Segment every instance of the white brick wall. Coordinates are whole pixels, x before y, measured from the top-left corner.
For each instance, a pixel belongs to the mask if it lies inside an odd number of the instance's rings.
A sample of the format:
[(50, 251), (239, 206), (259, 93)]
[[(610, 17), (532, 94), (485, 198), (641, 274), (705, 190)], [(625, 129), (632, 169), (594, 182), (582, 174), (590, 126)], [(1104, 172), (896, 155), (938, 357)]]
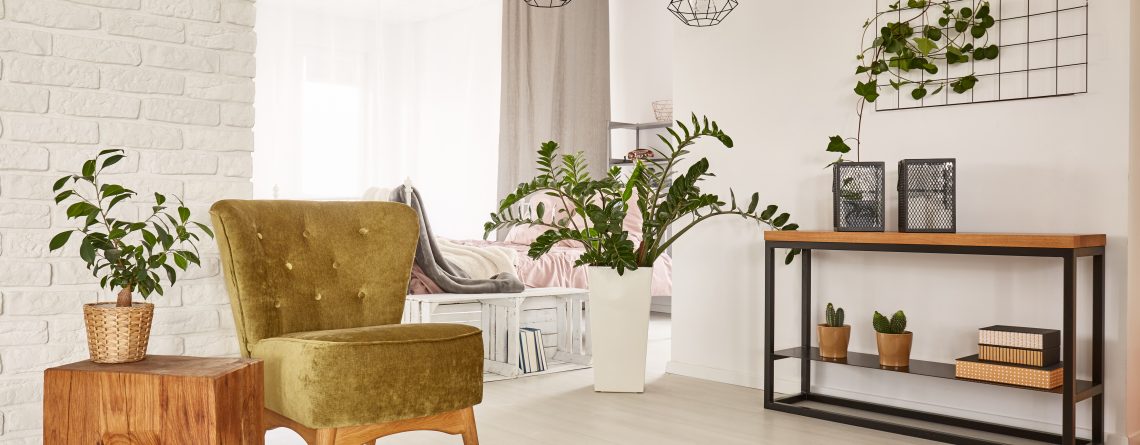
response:
[[(220, 198), (251, 196), (254, 99), (255, 5), (252, 0), (0, 0), (0, 444), (36, 444), (41, 442), (42, 370), (87, 357), (81, 304), (110, 299), (110, 292), (99, 289), (72, 247), (49, 253), (46, 243), (54, 233), (74, 225), (52, 202), (51, 183), (59, 176), (76, 171), (84, 160), (105, 148), (125, 148), (130, 157), (112, 168), (115, 180), (144, 193), (158, 191), (184, 196), (200, 221), (209, 222), (204, 210)], [(203, 267), (183, 275), (185, 282), (150, 300), (158, 306), (149, 352), (153, 354), (237, 355), (232, 317), (221, 279), (216, 245), (204, 245)], [(132, 219), (149, 210), (148, 204), (141, 202), (115, 211)]]

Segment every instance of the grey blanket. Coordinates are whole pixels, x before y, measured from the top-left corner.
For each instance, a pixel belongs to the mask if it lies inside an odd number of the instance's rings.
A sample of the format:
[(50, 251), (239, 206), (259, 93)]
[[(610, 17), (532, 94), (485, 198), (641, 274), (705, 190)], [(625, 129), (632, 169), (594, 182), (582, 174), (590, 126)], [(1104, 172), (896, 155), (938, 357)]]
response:
[(498, 274), (488, 279), (473, 279), (460, 269), (445, 259), (440, 251), (427, 218), (422, 199), (417, 189), (411, 188), (411, 196), (407, 196), (404, 185), (396, 187), (392, 192), (389, 200), (406, 204), (413, 208), (419, 215), (420, 225), (419, 239), (414, 263), (446, 293), (467, 294), (506, 293), (519, 293), (525, 289), (524, 284), (512, 273), (507, 272)]

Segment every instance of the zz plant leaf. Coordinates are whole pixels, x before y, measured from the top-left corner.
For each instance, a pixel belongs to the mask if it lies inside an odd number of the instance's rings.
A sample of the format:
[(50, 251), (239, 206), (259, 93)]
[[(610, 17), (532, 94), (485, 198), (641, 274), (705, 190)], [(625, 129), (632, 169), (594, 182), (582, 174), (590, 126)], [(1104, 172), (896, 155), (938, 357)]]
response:
[[(671, 137), (660, 137), (666, 148), (658, 151), (660, 159), (638, 161), (628, 179), (622, 180), (620, 168), (613, 167), (601, 178), (593, 178), (587, 172), (587, 164), (582, 153), (561, 154), (557, 142), (544, 142), (538, 150), (538, 176), (520, 185), (500, 201), (498, 208), (484, 225), (485, 238), (496, 230), (523, 225), (543, 227), (547, 229), (530, 247), (528, 256), (537, 258), (547, 253), (560, 241), (573, 241), (585, 248), (575, 264), (615, 268), (619, 274), (642, 267), (650, 267), (672, 244), (695, 226), (713, 217), (733, 215), (754, 221), (773, 230), (796, 230), (799, 226), (790, 222), (790, 213), (777, 213), (777, 205), (760, 206), (760, 194), (752, 194), (746, 205), (740, 205), (733, 190), (727, 202), (717, 195), (705, 192), (700, 188), (701, 182), (712, 176), (707, 158), (696, 159), (684, 172), (678, 172), (695, 143), (702, 138), (714, 139), (726, 148), (733, 148), (733, 140), (714, 122), (693, 114), (690, 123), (678, 122), (667, 131)], [(526, 197), (541, 193), (555, 198), (564, 205), (550, 218), (542, 218), (549, 209), (536, 209), (537, 217), (530, 217), (514, 210)], [(621, 225), (633, 205), (642, 215), (642, 238), (636, 241)], [(792, 249), (784, 259), (789, 264), (800, 251)]]
[[(79, 174), (65, 176), (54, 182), (55, 203), (66, 206), (67, 219), (81, 222), (77, 228), (60, 232), (51, 238), (48, 245), (51, 251), (62, 249), (73, 239), (79, 239), (79, 255), (103, 288), (114, 291), (118, 288), (117, 306), (131, 306), (133, 292), (139, 292), (144, 299), (155, 293), (164, 294), (163, 279), (169, 285), (175, 284), (179, 272), (201, 263), (196, 245), (205, 236), (212, 238), (214, 233), (205, 225), (191, 220), (191, 212), (179, 198), (173, 208), (167, 206), (167, 197), (156, 192), (150, 215), (142, 221), (131, 221), (114, 217), (114, 209), (138, 194), (134, 191), (118, 184), (105, 183), (101, 176), (105, 170), (124, 159), (126, 155), (122, 149), (109, 149), (99, 152), (95, 158), (84, 162)], [(167, 264), (170, 259), (178, 269)]]
[[(904, 7), (901, 1), (890, 4), (887, 9), (864, 21), (863, 41), (867, 43), (856, 57), (859, 62), (855, 72), (858, 79), (853, 90), (858, 98), (856, 113), (858, 120), (856, 135), (852, 137), (832, 136), (827, 146), (827, 152), (839, 154), (838, 159), (827, 166), (845, 161), (845, 156), (851, 149), (845, 141), (854, 140), (855, 160), (861, 160), (861, 130), (867, 104), (876, 102), (880, 97), (879, 87), (889, 85), (896, 91), (907, 85), (916, 85), (910, 92), (911, 99), (918, 100), (941, 93), (947, 87), (956, 94), (965, 94), (976, 86), (978, 78), (973, 74), (955, 78), (930, 79), (923, 76), (938, 74), (940, 64), (947, 66), (963, 64), (972, 60), (994, 60), (1000, 56), (999, 45), (989, 43), (989, 33), (996, 23), (989, 1), (982, 1), (970, 7), (955, 7), (952, 0), (929, 1), (925, 0), (907, 0)], [(936, 27), (927, 23), (926, 17), (938, 16)], [(887, 22), (876, 31), (873, 25), (883, 18)]]

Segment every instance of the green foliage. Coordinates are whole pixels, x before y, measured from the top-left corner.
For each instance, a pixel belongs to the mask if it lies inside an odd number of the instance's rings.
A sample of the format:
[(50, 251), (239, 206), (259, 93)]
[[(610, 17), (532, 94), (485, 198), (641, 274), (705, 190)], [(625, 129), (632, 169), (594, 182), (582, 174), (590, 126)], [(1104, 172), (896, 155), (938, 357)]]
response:
[[(972, 60), (994, 60), (1001, 54), (998, 44), (989, 44), (989, 31), (996, 24), (989, 1), (978, 2), (976, 9), (970, 6), (959, 7), (952, 6), (953, 1), (906, 0), (905, 7), (901, 1), (891, 4), (888, 9), (865, 21), (863, 41), (871, 41), (855, 58), (860, 62), (855, 71), (859, 77), (853, 90), (860, 100), (857, 107), (858, 127), (856, 137), (831, 136), (826, 151), (839, 154), (837, 162), (841, 162), (851, 149), (846, 141), (854, 140), (857, 160), (861, 158), (861, 129), (866, 103), (873, 103), (881, 96), (880, 88), (885, 84), (896, 90), (912, 85), (910, 96), (917, 101), (938, 94), (948, 87), (957, 94), (967, 93), (977, 85), (978, 78), (972, 74), (956, 78), (930, 78), (939, 73), (939, 61), (948, 66), (964, 64)], [(881, 18), (888, 20), (876, 33), (872, 26)], [(924, 18), (937, 15), (937, 26), (926, 24)], [(940, 13), (933, 13), (931, 8), (942, 8)]]
[(876, 332), (887, 334), (902, 334), (906, 332), (906, 328), (907, 322), (906, 317), (903, 311), (899, 310), (893, 314), (890, 320), (876, 310), (873, 316), (873, 326)]
[[(542, 226), (548, 228), (531, 246), (528, 255), (535, 259), (546, 253), (558, 242), (568, 240), (579, 242), (586, 249), (575, 265), (609, 266), (621, 273), (641, 267), (648, 267), (678, 239), (696, 225), (714, 216), (733, 215), (752, 220), (774, 230), (797, 230), (799, 225), (789, 222), (790, 214), (779, 212), (777, 205), (759, 206), (759, 193), (753, 193), (747, 203), (738, 202), (732, 190), (727, 202), (717, 195), (701, 191), (700, 183), (712, 175), (707, 158), (696, 160), (682, 173), (675, 172), (699, 138), (713, 138), (726, 148), (733, 148), (733, 140), (713, 121), (693, 115), (690, 125), (677, 121), (675, 127), (667, 130), (672, 138), (660, 137), (667, 149), (656, 150), (661, 159), (638, 161), (627, 180), (622, 182), (618, 167), (611, 168), (601, 179), (590, 178), (583, 153), (559, 154), (559, 145), (554, 141), (543, 143), (538, 151), (538, 176), (517, 186), (516, 190), (502, 199), (497, 210), (484, 225), (485, 237), (499, 229), (522, 225)], [(515, 207), (527, 197), (538, 192), (560, 199), (564, 206), (544, 220), (545, 208), (536, 208), (534, 217), (516, 214)], [(642, 240), (636, 245), (622, 225), (631, 205), (636, 205), (643, 217)], [(799, 249), (788, 252), (784, 262), (791, 263)], [(676, 223), (684, 224), (670, 235), (669, 228)]]
[(108, 149), (102, 151), (93, 159), (85, 161), (79, 174), (60, 177), (53, 186), (56, 204), (67, 204), (66, 215), (68, 219), (83, 222), (78, 228), (57, 233), (49, 242), (49, 249), (53, 251), (63, 248), (75, 234), (80, 234), (79, 254), (93, 275), (100, 278), (100, 285), (108, 290), (123, 289), (140, 292), (144, 299), (153, 293), (163, 294), (163, 274), (171, 286), (175, 283), (179, 269), (185, 272), (191, 264), (201, 265), (195, 242), (201, 241), (198, 232), (212, 238), (213, 234), (206, 225), (190, 220), (190, 211), (179, 198), (175, 208), (171, 212), (166, 196), (155, 192), (150, 215), (144, 221), (135, 222), (111, 217), (113, 209), (136, 196), (136, 192), (116, 184), (103, 183), (100, 176), (104, 170), (125, 158), (123, 149)]
[(830, 327), (840, 327), (844, 326), (844, 320), (845, 316), (843, 308), (835, 309), (831, 303), (828, 303), (825, 311), (826, 325)]

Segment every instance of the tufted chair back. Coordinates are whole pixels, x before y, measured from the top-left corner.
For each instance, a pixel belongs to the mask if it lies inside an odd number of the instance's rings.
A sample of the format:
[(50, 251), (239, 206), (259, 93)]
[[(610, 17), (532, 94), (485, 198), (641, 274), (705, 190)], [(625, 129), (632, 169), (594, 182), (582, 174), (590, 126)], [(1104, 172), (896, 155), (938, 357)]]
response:
[(214, 204), (210, 210), (220, 250), (223, 272), (231, 302), (242, 355), (248, 357), (252, 346), (260, 340), (292, 333), (393, 324), (400, 322), (419, 231), (417, 217), (413, 209), (403, 204), (387, 202), (320, 202), (273, 200), (223, 200)]

